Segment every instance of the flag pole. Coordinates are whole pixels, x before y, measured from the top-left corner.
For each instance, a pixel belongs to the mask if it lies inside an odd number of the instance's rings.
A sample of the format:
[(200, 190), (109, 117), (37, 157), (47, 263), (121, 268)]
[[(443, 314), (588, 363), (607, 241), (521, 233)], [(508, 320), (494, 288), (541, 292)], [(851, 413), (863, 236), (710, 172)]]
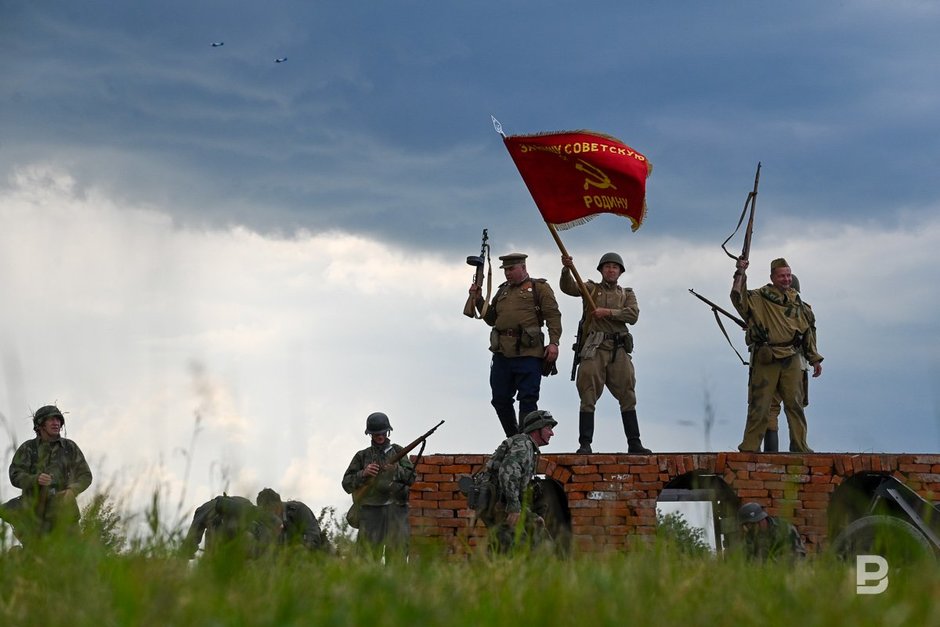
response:
[[(582, 296), (589, 305), (589, 311), (592, 312), (597, 309), (595, 302), (584, 284), (577, 270), (572, 262), (571, 270)], [(546, 221), (547, 226), (563, 256), (570, 257), (562, 241), (559, 236), (555, 225)]]

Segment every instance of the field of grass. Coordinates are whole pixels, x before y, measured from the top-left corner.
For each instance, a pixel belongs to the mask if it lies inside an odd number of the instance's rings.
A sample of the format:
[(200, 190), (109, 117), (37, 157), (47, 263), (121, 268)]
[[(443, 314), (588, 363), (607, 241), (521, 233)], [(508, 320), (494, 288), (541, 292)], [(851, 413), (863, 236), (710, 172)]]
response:
[(889, 573), (890, 585), (882, 595), (856, 595), (855, 567), (819, 557), (794, 566), (753, 564), (736, 559), (686, 555), (665, 544), (626, 554), (599, 556), (583, 555), (564, 560), (543, 556), (491, 557), (479, 554), (462, 561), (427, 554), (400, 567), (388, 567), (341, 554), (311, 558), (304, 556), (244, 562), (219, 558), (188, 562), (155, 545), (114, 553), (93, 542), (73, 542), (39, 551), (7, 550), (0, 558), (0, 625), (95, 625), (366, 625), (370, 627), (416, 625), (813, 625), (940, 625), (940, 578), (936, 564)]

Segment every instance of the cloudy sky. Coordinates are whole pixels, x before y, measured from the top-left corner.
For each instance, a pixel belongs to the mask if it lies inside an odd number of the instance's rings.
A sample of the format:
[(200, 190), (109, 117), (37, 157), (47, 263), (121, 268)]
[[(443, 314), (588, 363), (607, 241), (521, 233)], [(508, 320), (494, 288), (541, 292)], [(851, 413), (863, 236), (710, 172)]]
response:
[[(560, 256), (489, 118), (495, 116), (508, 134), (588, 128), (616, 136), (651, 159), (647, 222), (634, 234), (624, 219), (606, 216), (561, 234), (585, 277), (608, 249), (622, 253), (642, 311), (635, 333), (640, 423), (646, 445), (657, 451), (735, 450), (744, 428), (747, 372), (724, 341), (708, 309), (686, 292), (691, 287), (726, 306), (734, 264), (719, 248), (737, 221), (759, 160), (763, 165), (752, 259), (752, 285), (764, 282), (771, 258), (786, 256), (817, 314), (825, 374), (811, 385), (809, 444), (818, 451), (936, 452), (940, 448), (938, 296), (932, 277), (940, 248), (940, 75), (940, 10), (934, 2), (416, 2), (222, 1), (141, 3), (0, 0), (0, 407), (4, 464), (30, 431), (29, 412), (54, 401), (67, 411), (67, 434), (79, 442), (97, 474), (94, 488), (122, 495), (131, 510), (158, 488), (166, 508), (180, 518), (221, 490), (252, 496), (267, 484), (316, 508), (349, 502), (338, 482), (353, 453), (365, 445), (364, 417), (378, 409), (390, 414), (396, 441), (405, 442), (445, 418), (427, 452), (491, 452), (502, 435), (489, 403), (487, 327), (461, 315), (482, 228), (488, 228), (494, 253), (528, 252), (530, 273), (557, 283)], [(542, 404), (562, 421), (548, 452), (575, 450), (578, 395), (567, 377), (580, 301), (560, 294), (565, 332), (560, 375), (543, 382)], [(608, 395), (599, 401), (596, 451), (626, 450), (615, 403)], [(717, 418), (707, 443), (703, 427), (706, 394)], [(3, 483), (0, 498), (16, 494)]]

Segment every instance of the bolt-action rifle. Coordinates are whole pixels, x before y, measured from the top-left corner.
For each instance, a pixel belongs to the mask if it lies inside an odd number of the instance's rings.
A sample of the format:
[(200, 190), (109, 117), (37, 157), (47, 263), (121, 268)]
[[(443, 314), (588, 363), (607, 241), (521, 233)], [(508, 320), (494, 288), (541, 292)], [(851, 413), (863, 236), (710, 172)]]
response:
[[(346, 519), (350, 526), (358, 529), (361, 509), (361, 501), (371, 488), (373, 483), (378, 475), (367, 478), (364, 484), (355, 490), (352, 494), (353, 504), (346, 515)], [(383, 466), (383, 471), (392, 469), (415, 448), (420, 444), (422, 448), (417, 457), (420, 457), (427, 439), (446, 421), (441, 420), (438, 424), (403, 448), (389, 459), (387, 463)]]
[[(734, 231), (722, 244), (722, 248), (727, 255), (733, 259), (741, 259), (748, 260), (753, 231), (760, 174), (761, 165), (760, 161), (757, 166), (754, 183), (753, 190), (748, 193), (741, 216)], [(749, 214), (743, 242), (741, 255), (738, 257), (729, 252), (725, 246), (734, 236), (738, 231), (749, 211)]]
[(574, 343), (571, 348), (574, 352), (573, 362), (570, 380), (575, 381), (577, 372), (581, 359), (580, 355), (583, 338), (583, 333), (584, 317), (579, 321)]

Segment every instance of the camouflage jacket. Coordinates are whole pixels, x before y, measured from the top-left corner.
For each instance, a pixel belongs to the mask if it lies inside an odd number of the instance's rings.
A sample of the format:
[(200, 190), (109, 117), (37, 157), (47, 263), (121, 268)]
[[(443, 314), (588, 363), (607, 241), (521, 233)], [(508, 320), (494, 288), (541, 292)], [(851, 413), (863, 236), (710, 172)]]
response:
[(51, 475), (53, 480), (51, 487), (58, 492), (69, 488), (76, 496), (88, 488), (92, 482), (92, 474), (81, 450), (74, 441), (62, 437), (45, 443), (41, 438), (37, 437), (22, 443), (15, 453), (9, 469), (11, 483), (22, 490), (24, 499), (35, 499), (39, 492), (38, 475), (43, 473)]
[(210, 551), (216, 546), (229, 542), (240, 540), (247, 542), (248, 556), (257, 557), (273, 546), (277, 539), (277, 530), (279, 523), (276, 516), (260, 508), (244, 497), (230, 496), (222, 494), (195, 509), (194, 517), (180, 550), (183, 556), (190, 558), (194, 556), (205, 534), (206, 536), (206, 550)]
[[(494, 328), (494, 332), (497, 336), (496, 340), (491, 342), (491, 351), (510, 357), (525, 356), (543, 357), (545, 342), (541, 329), (543, 321), (548, 331), (548, 343), (558, 344), (562, 334), (561, 313), (552, 288), (545, 280), (528, 278), (517, 286), (511, 286), (508, 282), (501, 284), (484, 318), (485, 322)], [(530, 330), (532, 335), (526, 335), (526, 330)]]
[(507, 513), (521, 512), (526, 490), (537, 468), (539, 450), (532, 439), (528, 434), (517, 434), (503, 441), (487, 462), (486, 470), (496, 483), (499, 501), (503, 503)]
[(775, 359), (783, 359), (802, 352), (811, 365), (823, 360), (816, 347), (815, 317), (810, 307), (803, 303), (798, 292), (791, 288), (782, 293), (770, 283), (756, 290), (746, 290), (746, 277), (742, 277), (739, 292), (736, 285), (731, 291), (731, 302), (748, 325), (747, 342), (751, 347), (769, 346)]
[[(363, 505), (377, 506), (394, 504), (407, 505), (410, 487), (416, 478), (414, 466), (406, 455), (399, 462), (395, 468), (383, 471), (371, 480), (371, 485), (359, 503)], [(362, 470), (372, 462), (383, 466), (402, 449), (400, 445), (388, 443), (381, 447), (373, 445), (356, 453), (344, 474), (342, 485), (344, 490), (351, 494), (368, 482), (370, 478), (362, 476)]]
[(806, 551), (803, 541), (795, 527), (791, 524), (773, 517), (767, 517), (768, 528), (753, 534), (744, 534), (744, 544), (747, 557), (758, 560), (773, 560), (801, 558), (806, 556)]

